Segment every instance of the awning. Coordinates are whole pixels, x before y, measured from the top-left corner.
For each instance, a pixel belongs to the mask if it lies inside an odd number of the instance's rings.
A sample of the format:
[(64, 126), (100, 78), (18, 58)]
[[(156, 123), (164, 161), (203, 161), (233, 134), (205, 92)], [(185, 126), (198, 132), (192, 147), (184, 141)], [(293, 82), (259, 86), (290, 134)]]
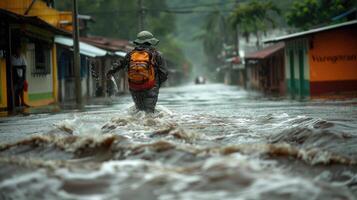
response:
[[(91, 57), (105, 56), (107, 53), (107, 51), (101, 49), (83, 42), (81, 42), (79, 43), (80, 49), (80, 54), (82, 54)], [(57, 43), (66, 46), (73, 47), (73, 39), (71, 38), (60, 36), (56, 36), (55, 39), (55, 43)]]
[(121, 57), (125, 57), (127, 53), (122, 51), (117, 51), (116, 50), (115, 55), (117, 55)]
[(266, 48), (262, 49), (258, 51), (252, 52), (246, 55), (245, 58), (247, 60), (257, 60), (264, 59), (283, 49), (285, 46), (286, 45), (282, 42), (281, 42), (274, 45), (272, 45)]

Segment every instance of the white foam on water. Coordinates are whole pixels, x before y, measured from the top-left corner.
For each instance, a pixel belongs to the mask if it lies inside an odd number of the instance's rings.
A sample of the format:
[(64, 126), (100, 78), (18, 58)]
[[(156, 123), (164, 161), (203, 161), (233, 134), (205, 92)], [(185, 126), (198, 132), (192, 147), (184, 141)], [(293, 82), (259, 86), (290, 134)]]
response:
[[(251, 200), (274, 199), (279, 199), (283, 200), (288, 199), (300, 200), (309, 199), (347, 199), (351, 200), (355, 199), (345, 186), (326, 183), (300, 177), (296, 177), (288, 175), (280, 169), (276, 168), (274, 164), (270, 163), (264, 164), (261, 160), (248, 158), (244, 156), (229, 156), (224, 159), (220, 158), (209, 158), (202, 166), (201, 176), (199, 179), (202, 184), (193, 181), (195, 187), (189, 186), (185, 187), (177, 193), (169, 193), (161, 194), (159, 199), (165, 200), (178, 199), (186, 200), (187, 199), (234, 199)], [(220, 190), (219, 181), (227, 181), (230, 184)], [(212, 175), (217, 176), (217, 183), (214, 181), (208, 181), (206, 176), (210, 177)], [(216, 190), (214, 185), (218, 183)], [(209, 191), (206, 187), (211, 188)], [(201, 188), (196, 186), (201, 185)], [(182, 180), (175, 180), (179, 182)]]
[(159, 196), (159, 200), (217, 200), (221, 199), (228, 200), (240, 200), (241, 198), (237, 196), (235, 197), (229, 197), (231, 196), (229, 192), (222, 190), (220, 191), (189, 191), (177, 194), (163, 194)]
[(63, 130), (67, 130), (71, 131), (75, 130), (78, 125), (79, 122), (80, 124), (80, 120), (77, 116), (73, 116), (73, 119), (66, 119), (53, 124), (56, 127)]
[(305, 179), (293, 177), (288, 177), (281, 174), (274, 174), (269, 176), (263, 177), (256, 179), (252, 185), (248, 189), (244, 191), (239, 194), (242, 199), (262, 199), (266, 198), (268, 199), (280, 197), (279, 199), (284, 199), (284, 196), (288, 196), (292, 199), (317, 199), (320, 192), (320, 188), (316, 186), (313, 182)]
[[(152, 188), (152, 194), (163, 200), (180, 199), (186, 200), (195, 199), (240, 199), (244, 200), (277, 199), (284, 200), (288, 197), (295, 200), (314, 199), (336, 199), (335, 196), (341, 199), (354, 200), (353, 195), (349, 193), (345, 185), (323, 182), (317, 180), (287, 175), (283, 169), (278, 168), (275, 161), (265, 160), (235, 153), (228, 156), (216, 156), (210, 157), (200, 162), (184, 166), (177, 166), (154, 161), (134, 160), (104, 161), (98, 169), (83, 169), (59, 168), (52, 172), (43, 170), (39, 170), (5, 180), (0, 185), (0, 190), (12, 192), (19, 189), (18, 193), (10, 194), (17, 199), (32, 199), (38, 196), (53, 199), (76, 199), (81, 200), (88, 199), (92, 200), (107, 199), (118, 199), (122, 195), (130, 193), (133, 199), (142, 192), (147, 192), (145, 188)], [(106, 183), (99, 192), (87, 194), (70, 191), (62, 189), (63, 184), (78, 183), (84, 188), (78, 188), (84, 190), (87, 183), (101, 183), (98, 179)], [(355, 177), (354, 173), (348, 175)]]
[(29, 173), (22, 174), (3, 180), (0, 184), (0, 195), (5, 195), (10, 199), (17, 199), (21, 200), (34, 199), (60, 199), (57, 197), (57, 193), (62, 185), (62, 182), (59, 180), (48, 176), (45, 170), (41, 169), (39, 170), (35, 170)]
[(178, 125), (173, 116), (174, 114), (170, 110), (163, 106), (157, 106), (154, 113), (145, 113), (147, 112), (137, 110), (133, 104), (122, 112), (115, 115), (107, 122), (102, 126), (102, 133), (110, 133), (117, 134), (125, 136), (129, 138), (143, 141), (145, 140), (150, 141), (150, 135), (156, 131), (166, 129), (170, 129), (170, 127), (174, 127), (178, 126)]
[[(113, 152), (119, 148), (123, 156), (112, 157), (113, 161), (85, 161), (85, 157), (80, 163), (63, 161), (64, 166), (53, 162), (51, 169), (33, 171), (16, 174), (16, 177), (5, 177), (0, 184), (0, 194), (4, 192), (14, 199), (88, 199), (92, 200), (128, 198), (128, 194), (131, 199), (146, 199), (139, 194), (151, 194), (160, 199), (240, 199), (244, 200), (265, 199), (292, 199), (296, 200), (315, 199), (355, 199), (351, 191), (356, 192), (357, 175), (353, 171), (345, 173), (342, 182), (332, 182), (334, 177), (340, 171), (324, 172), (316, 177), (307, 178), (302, 170), (316, 170), (299, 166), (298, 175), (291, 173), (291, 169), (280, 168), (276, 161), (266, 160), (263, 148), (261, 154), (247, 151), (247, 155), (236, 153), (225, 156), (219, 152), (195, 154), (182, 151), (192, 147), (192, 152), (199, 149), (209, 149), (213, 147), (227, 147), (231, 145), (249, 144), (256, 145), (269, 143), (268, 137), (277, 134), (276, 143), (284, 142), (297, 149), (298, 154), (288, 158), (289, 153), (282, 155), (292, 166), (297, 159), (304, 159), (308, 164), (327, 163), (336, 156), (328, 151), (333, 145), (345, 148), (344, 141), (353, 141), (354, 132), (347, 136), (340, 134), (340, 130), (352, 131), (354, 121), (347, 121), (347, 127), (331, 133), (340, 137), (339, 143), (329, 138), (322, 140), (328, 133), (315, 136), (316, 124), (324, 129), (331, 130), (322, 123), (336, 125), (333, 120), (328, 122), (328, 115), (320, 115), (321, 108), (314, 108), (316, 117), (310, 117), (305, 108), (283, 103), (268, 102), (268, 104), (249, 99), (240, 102), (237, 91), (233, 96), (235, 89), (231, 88), (227, 91), (226, 86), (215, 86), (216, 90), (210, 90), (210, 87), (200, 86), (187, 91), (189, 87), (181, 88), (181, 94), (175, 94), (167, 98), (167, 107), (159, 105), (153, 114), (137, 111), (132, 104), (124, 104), (127, 108), (119, 110), (107, 110), (78, 113), (55, 123), (55, 128), (79, 137), (67, 145), (60, 145), (73, 152), (78, 149), (89, 146), (91, 150), (108, 136), (119, 135), (127, 136), (128, 141), (115, 143), (107, 148)], [(159, 151), (149, 145), (159, 140), (170, 143), (169, 150), (158, 146)], [(308, 138), (311, 145), (315, 145), (316, 149), (299, 148), (295, 141), (303, 142)], [(71, 183), (84, 193), (62, 189), (63, 184), (70, 187)], [(86, 184), (98, 186), (98, 191), (91, 193)], [(194, 139), (189, 141), (176, 139), (173, 134)], [(301, 134), (293, 128), (301, 128), (309, 134)], [(54, 137), (58, 143), (67, 141), (60, 138), (50, 136), (49, 141)], [(154, 133), (170, 127), (175, 127), (168, 132)], [(29, 146), (24, 146), (14, 147), (15, 152)], [(318, 147), (321, 143), (330, 145), (323, 149)], [(26, 120), (25, 127), (32, 122)], [(174, 93), (179, 91), (168, 87)], [(346, 118), (353, 118), (350, 113)], [(344, 165), (341, 170), (350, 166)], [(341, 112), (336, 118), (341, 118)], [(353, 150), (354, 145), (348, 147)], [(38, 145), (35, 139), (34, 146)], [(277, 106), (273, 109), (270, 105)], [(331, 107), (323, 107), (327, 110)]]
[(82, 116), (75, 115), (74, 114), (73, 119), (66, 119), (53, 124), (55, 125), (54, 126), (59, 129), (74, 135), (97, 135), (102, 133), (101, 129), (101, 125), (96, 123), (86, 122), (84, 121)]

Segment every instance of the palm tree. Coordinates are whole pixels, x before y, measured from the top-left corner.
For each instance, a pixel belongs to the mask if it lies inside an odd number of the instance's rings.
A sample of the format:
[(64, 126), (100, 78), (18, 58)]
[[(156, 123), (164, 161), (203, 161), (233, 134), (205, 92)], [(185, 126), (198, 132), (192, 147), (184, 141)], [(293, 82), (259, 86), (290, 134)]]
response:
[(202, 27), (201, 32), (194, 38), (202, 40), (205, 54), (208, 56), (208, 61), (210, 69), (216, 68), (219, 63), (220, 65), (220, 59), (217, 57), (221, 54), (224, 45), (229, 43), (231, 39), (230, 36), (231, 28), (227, 24), (227, 20), (222, 14), (218, 8), (214, 12), (210, 12), (206, 17), (205, 23)]
[(280, 14), (280, 11), (278, 7), (270, 1), (259, 1), (255, 0), (248, 3), (239, 4), (233, 12), (230, 17), (231, 25), (234, 27), (239, 26), (239, 31), (248, 42), (249, 38), (252, 34), (256, 36), (257, 40), (256, 46), (259, 47), (260, 43), (260, 33), (264, 33), (271, 28), (275, 28), (276, 23), (272, 16), (272, 13)]

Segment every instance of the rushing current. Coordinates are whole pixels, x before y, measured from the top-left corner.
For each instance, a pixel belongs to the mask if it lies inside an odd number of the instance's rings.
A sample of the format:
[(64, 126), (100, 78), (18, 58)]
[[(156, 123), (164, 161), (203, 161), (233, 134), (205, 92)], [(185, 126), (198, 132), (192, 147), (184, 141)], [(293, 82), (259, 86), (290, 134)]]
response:
[(85, 111), (66, 111), (44, 114), (31, 114), (27, 116), (15, 116), (0, 119), (0, 199), (77, 199), (81, 200), (144, 199), (174, 200), (179, 199), (209, 200), (224, 199), (251, 200), (261, 199), (326, 200), (352, 200), (357, 198), (357, 99), (333, 100), (306, 100), (300, 101), (283, 98), (268, 97), (252, 92), (248, 92), (238, 87), (219, 84), (208, 84), (204, 85), (191, 85), (161, 89), (157, 111), (153, 114), (146, 114), (135, 110), (130, 95), (110, 99), (104, 104), (87, 106)]

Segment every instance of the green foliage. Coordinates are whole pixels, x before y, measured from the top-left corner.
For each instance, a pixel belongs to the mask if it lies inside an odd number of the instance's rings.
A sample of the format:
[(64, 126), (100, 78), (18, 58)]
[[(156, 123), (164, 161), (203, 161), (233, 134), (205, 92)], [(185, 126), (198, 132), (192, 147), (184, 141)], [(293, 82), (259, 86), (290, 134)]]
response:
[[(186, 63), (187, 65), (188, 63), (183, 53), (181, 48), (178, 47), (181, 46), (175, 38), (171, 35), (171, 36), (166, 37), (161, 41), (159, 42), (162, 43), (166, 44), (161, 46), (160, 51), (164, 52), (164, 56), (172, 62), (172, 61), (180, 61), (179, 64), (183, 65)], [(175, 64), (177, 64), (179, 63), (175, 62)]]
[[(139, 22), (139, 18), (138, 14), (139, 10), (137, 0), (132, 1), (122, 0), (78, 0), (79, 14), (86, 14), (94, 17), (95, 23), (89, 23), (90, 34), (113, 38), (126, 39), (131, 41), (135, 39), (138, 32), (141, 31), (138, 26)], [(153, 33), (160, 41), (158, 49), (163, 52), (164, 57), (168, 58), (175, 64), (174, 66), (180, 67), (187, 62), (185, 57), (174, 37), (172, 36), (176, 29), (175, 22), (175, 16), (171, 14), (163, 12), (159, 12), (155, 10), (159, 8), (163, 10), (168, 8), (166, 2), (162, 0), (147, 0), (143, 2), (146, 9), (145, 14), (145, 21), (146, 29)], [(60, 1), (56, 1), (56, 7), (60, 10), (72, 10), (72, 0), (62, 0)]]
[(276, 13), (280, 14), (280, 10), (275, 4), (270, 1), (262, 1), (255, 0), (244, 3), (239, 3), (230, 15), (225, 15), (224, 11), (230, 8), (215, 8), (216, 11), (209, 13), (206, 17), (204, 25), (196, 38), (203, 40), (203, 48), (208, 60), (208, 67), (212, 72), (218, 66), (222, 64), (222, 57), (220, 60), (219, 57), (223, 51), (229, 54), (228, 50), (224, 48), (224, 44), (229, 45), (235, 43), (236, 31), (236, 27), (238, 24), (240, 33), (248, 40), (250, 35), (255, 34), (258, 38), (260, 33), (265, 33), (267, 30), (276, 26), (275, 20), (271, 13)]
[(239, 4), (231, 15), (230, 17), (230, 21), (233, 27), (239, 26), (239, 30), (248, 41), (251, 34), (255, 34), (259, 39), (259, 33), (261, 32), (265, 33), (268, 30), (276, 27), (276, 23), (274, 18), (272, 14), (274, 12), (280, 15), (280, 9), (271, 1), (260, 1), (255, 0), (245, 3)]
[(338, 15), (351, 9), (356, 2), (355, 0), (302, 0), (304, 1), (299, 0), (295, 0), (291, 8), (288, 12), (286, 16), (288, 24), (295, 27), (306, 30), (314, 26), (331, 23), (333, 17)]
[(220, 62), (217, 56), (221, 53), (223, 45), (226, 42), (227, 38), (227, 31), (226, 21), (224, 17), (218, 10), (216, 11), (211, 13), (207, 16), (206, 21), (202, 29), (203, 30), (200, 34), (196, 36), (196, 38), (201, 39), (203, 43), (203, 48), (204, 52), (207, 56), (208, 63), (207, 64), (211, 71), (215, 69), (218, 65)]

